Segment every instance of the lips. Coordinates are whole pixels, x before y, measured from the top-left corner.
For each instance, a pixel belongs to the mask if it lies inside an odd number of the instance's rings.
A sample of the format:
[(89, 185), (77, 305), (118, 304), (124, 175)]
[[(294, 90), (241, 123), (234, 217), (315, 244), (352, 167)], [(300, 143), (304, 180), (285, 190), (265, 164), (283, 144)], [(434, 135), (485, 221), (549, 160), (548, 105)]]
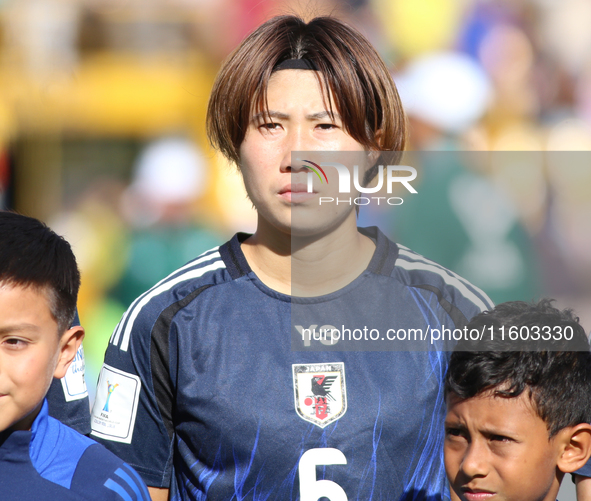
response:
[(495, 494), (494, 492), (483, 489), (462, 488), (463, 497), (468, 501), (486, 501), (491, 499)]
[(286, 186), (280, 190), (280, 194), (288, 192), (297, 193), (307, 192), (307, 184), (301, 183), (294, 183)]
[(307, 201), (314, 197), (318, 194), (314, 191), (310, 193), (307, 190), (307, 184), (303, 183), (295, 183), (293, 184), (289, 184), (280, 189), (278, 194), (282, 198), (289, 202), (299, 203)]

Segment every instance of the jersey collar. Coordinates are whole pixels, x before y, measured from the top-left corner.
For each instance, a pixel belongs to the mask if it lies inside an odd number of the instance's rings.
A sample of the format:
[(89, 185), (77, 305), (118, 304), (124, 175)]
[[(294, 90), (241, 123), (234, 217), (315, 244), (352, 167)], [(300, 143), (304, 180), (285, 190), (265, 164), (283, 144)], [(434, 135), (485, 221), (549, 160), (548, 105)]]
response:
[[(376, 249), (366, 270), (381, 275), (389, 276), (393, 269), (398, 255), (398, 248), (395, 243), (391, 242), (375, 225), (374, 227), (358, 228), (359, 232), (373, 240), (376, 246)], [(241, 249), (241, 243), (252, 235), (245, 233), (237, 233), (231, 240), (224, 245), (220, 247), (220, 254), (226, 265), (228, 271), (233, 279), (237, 279), (252, 272), (252, 271)]]

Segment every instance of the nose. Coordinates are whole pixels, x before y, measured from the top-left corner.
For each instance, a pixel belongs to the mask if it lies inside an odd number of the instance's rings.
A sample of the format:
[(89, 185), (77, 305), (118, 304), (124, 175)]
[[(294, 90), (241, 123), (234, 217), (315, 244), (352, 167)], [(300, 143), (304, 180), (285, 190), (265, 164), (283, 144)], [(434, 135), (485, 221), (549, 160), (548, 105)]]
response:
[(471, 442), (466, 449), (460, 466), (460, 470), (467, 478), (483, 477), (487, 475), (489, 470), (488, 451), (486, 444), (479, 440)]
[(281, 169), (284, 171), (297, 172), (303, 170), (305, 167), (300, 160), (296, 160), (296, 157), (300, 157), (302, 155), (293, 154), (291, 153), (298, 152), (308, 151), (309, 149), (307, 144), (303, 137), (304, 132), (302, 127), (297, 124), (292, 124), (286, 132), (285, 137), (282, 143), (283, 152), (281, 165)]

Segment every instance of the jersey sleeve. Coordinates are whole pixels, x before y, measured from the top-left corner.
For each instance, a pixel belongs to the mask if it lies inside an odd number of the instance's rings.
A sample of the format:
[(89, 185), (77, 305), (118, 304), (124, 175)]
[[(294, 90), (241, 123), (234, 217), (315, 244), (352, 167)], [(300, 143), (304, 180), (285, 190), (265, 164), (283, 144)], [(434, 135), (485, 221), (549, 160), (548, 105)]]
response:
[(166, 316), (166, 307), (159, 302), (160, 298), (153, 298), (147, 293), (136, 300), (125, 314), (111, 337), (99, 377), (91, 419), (91, 436), (132, 466), (150, 486), (169, 487), (172, 468), (173, 435), (172, 416), (172, 393), (168, 367), (168, 328), (163, 326), (162, 315)]
[(440, 306), (452, 321), (455, 328), (462, 328), (477, 314), (493, 308), (494, 304), (483, 291), (452, 271), (399, 244), (398, 245), (399, 253), (397, 257), (396, 265), (401, 272), (401, 278), (403, 282), (416, 289), (435, 296)]
[(94, 444), (86, 449), (78, 464), (69, 489), (88, 501), (150, 501), (150, 496), (146, 485), (136, 471), (123, 461), (107, 451), (100, 444)]

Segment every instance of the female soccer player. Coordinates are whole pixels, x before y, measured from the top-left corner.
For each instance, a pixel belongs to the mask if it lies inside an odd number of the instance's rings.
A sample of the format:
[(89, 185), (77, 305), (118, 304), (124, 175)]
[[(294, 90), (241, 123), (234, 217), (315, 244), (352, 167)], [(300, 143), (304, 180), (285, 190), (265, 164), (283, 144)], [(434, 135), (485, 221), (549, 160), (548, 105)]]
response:
[[(448, 359), (439, 351), (404, 350), (395, 338), (421, 339), (432, 329), (460, 329), (473, 315), (491, 306), (485, 294), (447, 270), (388, 240), (377, 228), (357, 229), (355, 203), (341, 203), (339, 198), (352, 199), (380, 172), (376, 162), (379, 150), (402, 151), (405, 140), (405, 120), (395, 86), (382, 60), (364, 36), (334, 18), (317, 18), (307, 23), (294, 16), (280, 16), (265, 23), (244, 40), (220, 70), (210, 101), (207, 124), (212, 143), (239, 166), (249, 196), (259, 215), (255, 234), (237, 234), (230, 242), (203, 254), (141, 295), (126, 312), (111, 338), (98, 386), (92, 421), (93, 434), (137, 470), (151, 488), (153, 499), (327, 499), (439, 499), (448, 495), (442, 457), (444, 401), (441, 387)], [(324, 157), (343, 166), (352, 157), (361, 172), (355, 177), (318, 160)], [(343, 197), (338, 191), (347, 176), (357, 179), (352, 192)]]

